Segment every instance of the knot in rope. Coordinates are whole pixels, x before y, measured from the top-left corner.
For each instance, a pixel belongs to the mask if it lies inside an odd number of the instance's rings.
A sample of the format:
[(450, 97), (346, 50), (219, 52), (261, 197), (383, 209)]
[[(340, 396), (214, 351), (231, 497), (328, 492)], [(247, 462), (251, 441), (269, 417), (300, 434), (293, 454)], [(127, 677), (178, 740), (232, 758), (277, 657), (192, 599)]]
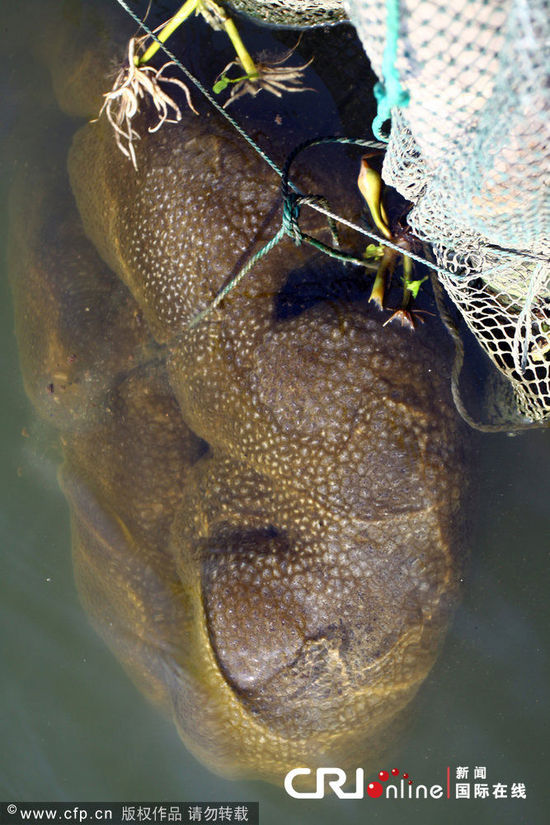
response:
[(299, 218), (303, 196), (293, 192), (288, 192), (283, 201), (282, 228), (287, 235), (294, 240), (295, 244), (298, 246), (303, 242), (303, 234), (299, 225)]
[[(366, 266), (365, 260), (339, 250), (340, 244), (336, 224), (337, 220), (347, 224), (372, 238), (378, 239), (378, 237), (330, 212), (328, 201), (321, 195), (303, 195), (290, 179), (290, 169), (295, 157), (307, 148), (326, 143), (338, 143), (363, 146), (367, 148), (382, 148), (382, 144), (376, 144), (367, 140), (330, 136), (310, 139), (300, 144), (289, 155), (283, 169), (280, 170), (281, 180), (281, 195), (283, 206), (281, 226), (278, 231), (260, 250), (256, 252), (240, 270), (217, 294), (209, 305), (192, 318), (188, 325), (188, 329), (193, 329), (217, 307), (230, 291), (234, 289), (259, 260), (278, 244), (287, 234), (297, 246), (306, 243), (335, 259), (362, 267)], [(302, 205), (308, 205), (325, 215), (332, 240), (333, 247), (303, 232), (298, 224)]]
[(321, 196), (311, 195), (304, 195), (291, 191), (286, 191), (283, 195), (283, 205), (282, 226), (283, 232), (292, 239), (297, 246), (308, 240), (308, 236), (303, 233), (299, 225), (299, 219), (302, 205), (326, 205), (326, 199)]

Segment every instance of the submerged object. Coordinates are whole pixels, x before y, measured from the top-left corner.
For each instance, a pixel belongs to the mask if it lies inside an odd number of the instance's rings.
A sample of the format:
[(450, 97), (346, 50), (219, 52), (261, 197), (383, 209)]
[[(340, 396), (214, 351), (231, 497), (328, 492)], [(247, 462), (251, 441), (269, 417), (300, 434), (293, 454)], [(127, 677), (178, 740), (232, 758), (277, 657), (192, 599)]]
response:
[[(439, 320), (430, 318), (415, 332), (382, 326), (383, 316), (368, 306), (368, 283), (364, 295), (345, 292), (346, 269), (286, 240), (265, 257), (204, 323), (189, 331), (188, 322), (207, 305), (236, 267), (275, 234), (280, 206), (277, 177), (221, 118), (183, 112), (181, 124), (150, 134), (141, 121), (137, 174), (117, 150), (105, 120), (83, 127), (75, 137), (68, 164), (78, 209), (68, 203), (64, 215), (65, 239), (46, 256), (34, 239), (63, 201), (56, 193), (36, 205), (37, 220), (25, 222), (17, 242), (29, 255), (14, 254), (13, 273), (19, 308), (18, 333), (22, 348), (44, 354), (27, 372), (27, 388), (42, 414), (60, 429), (65, 458), (60, 480), (71, 506), (75, 571), (81, 597), (94, 623), (141, 689), (171, 715), (187, 746), (210, 767), (228, 775), (252, 775), (279, 782), (296, 765), (355, 767), (383, 746), (432, 666), (458, 592), (463, 565), (464, 428), (454, 409), (449, 388), (450, 355)], [(322, 187), (332, 177), (336, 207), (354, 200), (345, 184), (319, 161), (313, 177)], [(44, 312), (29, 279), (35, 277), (56, 300), (57, 313)], [(69, 380), (53, 381), (61, 364), (71, 364)], [(304, 217), (308, 232), (323, 226), (318, 217)], [(95, 321), (88, 328), (81, 322), (91, 311)]]
[(244, 12), (270, 25), (295, 26), (311, 27), (339, 22), (346, 19), (343, 0), (229, 0), (229, 5), (239, 11)]

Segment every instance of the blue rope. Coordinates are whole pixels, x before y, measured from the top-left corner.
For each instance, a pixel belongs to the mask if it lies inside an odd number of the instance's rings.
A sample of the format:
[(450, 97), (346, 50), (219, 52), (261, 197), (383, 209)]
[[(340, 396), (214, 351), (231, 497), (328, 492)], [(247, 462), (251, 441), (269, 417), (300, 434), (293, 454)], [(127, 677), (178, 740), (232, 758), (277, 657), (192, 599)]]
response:
[(378, 104), (377, 114), (372, 123), (372, 129), (376, 138), (381, 141), (388, 142), (388, 137), (382, 130), (384, 123), (391, 118), (391, 107), (404, 107), (408, 105), (410, 98), (409, 93), (402, 89), (396, 65), (398, 39), (399, 35), (399, 0), (386, 0), (386, 7), (387, 13), (386, 28), (387, 32), (382, 65), (383, 82), (375, 83), (374, 94)]

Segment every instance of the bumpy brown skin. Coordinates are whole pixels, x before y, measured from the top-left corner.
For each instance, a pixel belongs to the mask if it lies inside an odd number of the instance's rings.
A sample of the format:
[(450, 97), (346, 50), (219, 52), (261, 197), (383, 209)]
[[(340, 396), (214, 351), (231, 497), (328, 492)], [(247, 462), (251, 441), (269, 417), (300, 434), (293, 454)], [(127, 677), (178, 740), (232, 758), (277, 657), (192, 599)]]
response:
[(275, 0), (240, 0), (229, 0), (230, 4), (237, 10), (253, 16), (269, 24), (274, 25), (305, 27), (335, 23), (346, 19), (346, 14), (342, 2), (322, 2), (322, 0), (305, 2), (298, 0), (294, 0), (291, 9), (287, 4), (286, 8)]
[(456, 542), (463, 477), (462, 433), (448, 391), (448, 354), (435, 321), (413, 335), (396, 327), (385, 328), (364, 304), (325, 301), (289, 318), (275, 309), (290, 272), (306, 265), (322, 267), (321, 259), (287, 241), (271, 252), (213, 316), (190, 333), (185, 324), (212, 298), (232, 270), (276, 231), (277, 178), (217, 117), (200, 120), (188, 115), (181, 131), (168, 128), (138, 144), (138, 176), (120, 160), (103, 125), (83, 129), (75, 138), (70, 163), (73, 186), (87, 232), (106, 261), (132, 291), (158, 341), (167, 345), (170, 382), (185, 422), (211, 449), (192, 466), (172, 526), (170, 548), (186, 603), (185, 629), (176, 650), (180, 672), (168, 668), (167, 685), (176, 722), (188, 746), (217, 770), (279, 779), (293, 765), (355, 765), (383, 739), (386, 729), (408, 703), (431, 667), (457, 588), (461, 549)]
[[(94, 259), (93, 245), (80, 237), (76, 215), (72, 216), (74, 247), (66, 246), (68, 266), (81, 248), (79, 278), (93, 293), (118, 295), (120, 310), (94, 337), (110, 334), (116, 342), (97, 363), (104, 387), (91, 422), (72, 400), (58, 417), (66, 458), (61, 480), (73, 510), (75, 567), (82, 597), (100, 631), (148, 695), (169, 710), (189, 748), (215, 770), (231, 775), (253, 775), (279, 782), (288, 770), (299, 765), (361, 766), (378, 749), (430, 670), (456, 596), (464, 551), (460, 533), (464, 462), (463, 435), (449, 395), (449, 354), (435, 318), (413, 334), (394, 326), (382, 328), (382, 317), (362, 302), (323, 299), (301, 311), (281, 312), (280, 297), (291, 274), (306, 266), (322, 275), (326, 259), (287, 240), (269, 254), (206, 322), (189, 332), (186, 325), (251, 253), (272, 236), (279, 223), (278, 179), (219, 118), (184, 115), (183, 124), (149, 135), (141, 123), (137, 174), (117, 150), (104, 120), (79, 131), (70, 155), (71, 180), (86, 233), (112, 273)], [(37, 397), (60, 359), (70, 357), (74, 344), (60, 329), (80, 335), (68, 300), (42, 335), (56, 343), (54, 362), (47, 354), (28, 384)], [(336, 181), (331, 167), (333, 203), (350, 214), (352, 176)], [(45, 262), (40, 270), (55, 295), (64, 267)], [(301, 183), (316, 192), (328, 185), (322, 168)], [(22, 316), (29, 300), (22, 271)], [(323, 226), (315, 215), (304, 226)]]

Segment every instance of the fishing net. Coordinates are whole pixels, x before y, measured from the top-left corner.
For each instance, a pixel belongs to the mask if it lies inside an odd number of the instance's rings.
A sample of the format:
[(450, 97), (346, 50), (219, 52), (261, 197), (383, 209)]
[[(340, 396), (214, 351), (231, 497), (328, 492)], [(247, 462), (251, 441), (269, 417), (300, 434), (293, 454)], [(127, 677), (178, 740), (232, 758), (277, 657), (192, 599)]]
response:
[(230, 0), (229, 4), (239, 11), (249, 14), (271, 25), (300, 26), (308, 26), (324, 25), (342, 20), (346, 17), (343, 0)]
[(413, 232), (432, 246), (440, 270), (439, 279), (485, 352), (513, 386), (517, 411), (529, 420), (541, 422), (550, 417), (550, 242), (549, 219), (550, 142), (550, 6), (547, 0), (466, 0), (451, 4), (438, 0), (301, 0), (233, 0), (232, 5), (272, 23), (311, 25), (343, 16), (344, 8), (357, 30), (373, 68), (380, 80), (378, 95), (391, 113), (391, 132), (382, 177), (414, 205), (408, 220)]
[(451, 4), (436, 0), (387, 0), (345, 0), (346, 9), (360, 36), (379, 81), (378, 99), (389, 98), (392, 124), (383, 173), (384, 179), (415, 205), (407, 219), (414, 233), (431, 244), (441, 271), (439, 279), (486, 353), (512, 383), (518, 412), (532, 421), (543, 421), (550, 416), (550, 261), (549, 200), (550, 158), (550, 8), (547, 0), (466, 0)]

